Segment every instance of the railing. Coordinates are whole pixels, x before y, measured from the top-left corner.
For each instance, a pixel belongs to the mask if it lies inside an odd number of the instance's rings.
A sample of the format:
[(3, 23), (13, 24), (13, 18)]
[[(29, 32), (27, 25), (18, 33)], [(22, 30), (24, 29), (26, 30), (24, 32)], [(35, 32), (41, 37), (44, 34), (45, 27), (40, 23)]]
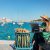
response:
[(33, 48), (31, 48), (30, 37), (30, 33), (15, 33), (16, 38), (15, 36), (16, 45), (15, 43), (17, 49), (23, 49), (23, 48), (27, 50), (28, 48), (29, 50)]

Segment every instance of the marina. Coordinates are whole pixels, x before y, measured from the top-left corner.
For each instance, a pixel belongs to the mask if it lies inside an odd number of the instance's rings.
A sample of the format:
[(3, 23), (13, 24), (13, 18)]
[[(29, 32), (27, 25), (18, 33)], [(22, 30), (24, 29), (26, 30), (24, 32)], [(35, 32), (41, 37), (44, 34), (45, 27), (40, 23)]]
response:
[(0, 50), (50, 50), (50, 0), (0, 0)]

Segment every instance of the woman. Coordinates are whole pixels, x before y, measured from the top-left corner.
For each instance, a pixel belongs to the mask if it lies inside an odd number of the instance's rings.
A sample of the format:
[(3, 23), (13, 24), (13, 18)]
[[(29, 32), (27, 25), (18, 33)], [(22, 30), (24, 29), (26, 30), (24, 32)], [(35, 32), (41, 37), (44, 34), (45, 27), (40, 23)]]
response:
[(48, 16), (41, 16), (42, 20), (42, 21), (46, 23), (46, 31), (49, 32), (50, 32), (50, 23), (48, 19)]
[(33, 50), (41, 50), (42, 49), (41, 44), (42, 46), (45, 42), (45, 41), (43, 37), (43, 32), (40, 32), (40, 28), (38, 24), (32, 24), (32, 32), (34, 32), (34, 35), (32, 40), (33, 46)]

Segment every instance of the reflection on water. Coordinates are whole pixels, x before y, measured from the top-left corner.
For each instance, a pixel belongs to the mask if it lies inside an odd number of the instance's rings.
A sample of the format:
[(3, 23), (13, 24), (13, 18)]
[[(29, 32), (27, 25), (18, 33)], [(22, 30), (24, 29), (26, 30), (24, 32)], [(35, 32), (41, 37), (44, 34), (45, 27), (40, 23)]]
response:
[[(8, 40), (6, 39), (10, 40), (14, 40), (15, 38), (15, 28), (19, 28), (20, 27), (17, 22), (13, 22), (15, 23), (5, 23), (3, 26), (3, 23), (0, 23), (0, 40)], [(23, 28), (27, 28), (25, 29), (31, 30), (31, 28), (30, 23), (24, 22), (24, 24), (22, 23), (24, 25), (20, 26)], [(20, 22), (20, 24), (21, 24), (21, 23)], [(9, 39), (9, 37), (10, 37), (10, 38)]]

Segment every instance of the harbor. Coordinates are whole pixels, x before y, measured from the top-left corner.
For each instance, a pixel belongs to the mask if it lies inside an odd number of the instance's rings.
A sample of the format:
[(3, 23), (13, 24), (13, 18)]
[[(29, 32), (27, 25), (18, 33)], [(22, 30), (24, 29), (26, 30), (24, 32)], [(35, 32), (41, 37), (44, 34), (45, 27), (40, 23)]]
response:
[[(0, 29), (1, 31), (0, 31), (0, 44), (1, 44), (1, 47), (0, 48), (3, 50), (2, 47), (5, 48), (7, 50), (8, 48), (9, 50), (32, 50), (33, 49), (33, 46), (34, 44), (32, 43), (32, 40), (33, 38), (37, 39), (39, 43), (42, 43), (41, 40), (43, 41), (43, 39), (38, 39), (38, 37), (37, 36), (41, 37), (42, 36), (42, 38), (46, 39), (44, 41), (46, 42), (44, 44), (42, 48), (46, 50), (49, 48), (50, 49), (49, 45), (50, 46), (50, 32), (43, 31), (46, 28), (45, 23), (42, 22), (20, 22), (18, 23), (18, 22), (11, 22), (11, 23), (10, 22), (9, 23), (4, 23), (4, 24), (2, 23), (0, 24)], [(38, 35), (39, 34), (35, 35), (37, 33), (41, 32), (40, 34)], [(41, 28), (43, 28), (42, 30)], [(34, 36), (36, 36), (35, 38)], [(7, 29), (7, 28), (9, 28)], [(12, 28), (14, 28), (12, 29)], [(48, 46), (46, 47), (46, 46)], [(3, 25), (2, 24), (3, 24)], [(40, 29), (39, 28), (40, 28)], [(10, 29), (11, 29), (11, 30)], [(43, 31), (43, 32), (42, 32)], [(42, 34), (41, 33), (42, 33)], [(39, 36), (40, 35), (40, 36)], [(33, 44), (33, 45), (32, 44)], [(41, 45), (41, 44), (40, 44)], [(40, 50), (40, 49), (39, 50)]]
[(0, 0), (0, 50), (50, 50), (50, 0)]

